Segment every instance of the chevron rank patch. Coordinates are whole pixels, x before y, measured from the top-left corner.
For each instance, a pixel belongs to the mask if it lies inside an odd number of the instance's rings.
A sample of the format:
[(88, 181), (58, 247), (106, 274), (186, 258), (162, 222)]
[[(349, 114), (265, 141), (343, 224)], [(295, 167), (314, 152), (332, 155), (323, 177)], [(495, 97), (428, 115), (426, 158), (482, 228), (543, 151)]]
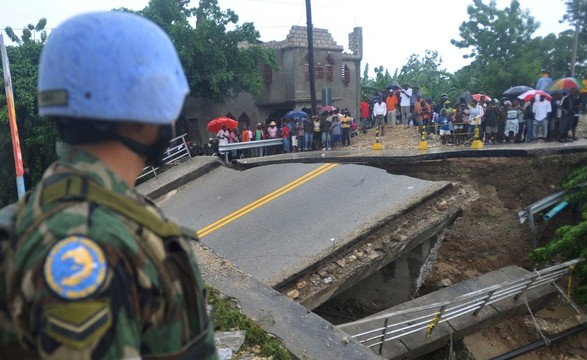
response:
[(98, 291), (106, 278), (108, 265), (103, 251), (97, 243), (88, 237), (81, 235), (70, 235), (56, 242), (47, 254), (44, 265), (43, 271), (44, 277), (50, 289), (61, 298), (69, 300), (76, 300), (88, 297)]
[(79, 301), (59, 304), (46, 307), (44, 313), (46, 324), (44, 331), (48, 336), (67, 346), (79, 349), (84, 348), (91, 344), (108, 330), (112, 323), (112, 318), (109, 303), (105, 301)]

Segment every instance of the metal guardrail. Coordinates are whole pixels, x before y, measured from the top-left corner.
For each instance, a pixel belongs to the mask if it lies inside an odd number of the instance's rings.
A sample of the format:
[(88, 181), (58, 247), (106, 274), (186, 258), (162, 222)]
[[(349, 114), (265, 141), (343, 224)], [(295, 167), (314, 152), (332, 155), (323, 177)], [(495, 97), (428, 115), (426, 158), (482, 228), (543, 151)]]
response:
[(229, 159), (227, 154), (232, 150), (239, 150), (257, 148), (271, 146), (276, 146), (280, 145), (283, 146), (283, 138), (274, 138), (276, 139), (257, 140), (245, 142), (241, 142), (218, 145), (218, 151), (225, 154), (225, 160), (228, 164)]
[[(188, 147), (186, 140), (187, 133), (183, 134), (170, 140), (170, 147), (165, 151), (165, 156), (162, 160), (162, 164), (168, 165), (183, 158), (187, 156), (191, 159), (191, 154)], [(157, 172), (161, 167), (146, 166), (148, 167), (143, 168), (142, 174), (136, 178), (139, 179), (152, 173), (155, 177), (159, 175)]]
[(535, 228), (534, 215), (535, 214), (553, 205), (559, 203), (567, 192), (563, 190), (548, 196), (518, 211), (518, 217), (521, 224), (528, 220), (528, 224), (531, 231), (531, 244), (533, 249), (536, 249), (537, 245)]
[(367, 318), (336, 326), (342, 330), (352, 325), (373, 323), (374, 327), (370, 330), (356, 334), (349, 334), (359, 342), (370, 348), (379, 347), (377, 351), (381, 354), (384, 343), (421, 331), (425, 331), (425, 336), (430, 336), (435, 327), (439, 324), (464, 315), (471, 314), (475, 316), (486, 306), (510, 297), (516, 300), (528, 290), (556, 281), (568, 273), (570, 268), (585, 259), (576, 259), (532, 273), (518, 279), (495, 285), (460, 296), (453, 300), (441, 302)]

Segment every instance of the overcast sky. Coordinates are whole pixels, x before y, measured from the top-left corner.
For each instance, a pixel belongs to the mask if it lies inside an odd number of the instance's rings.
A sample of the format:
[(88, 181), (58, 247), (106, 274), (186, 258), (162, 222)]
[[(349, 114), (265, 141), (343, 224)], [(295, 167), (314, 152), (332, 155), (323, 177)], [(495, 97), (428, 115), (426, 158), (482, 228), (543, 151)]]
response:
[[(450, 45), (450, 40), (459, 38), (459, 25), (468, 19), (466, 9), (472, 0), (452, 0), (446, 1), (432, 0), (404, 1), (382, 0), (312, 0), (312, 21), (314, 28), (327, 28), (338, 44), (348, 50), (348, 35), (356, 26), (363, 27), (364, 47), (363, 66), (368, 63), (371, 70), (381, 65), (388, 69), (392, 75), (395, 70), (405, 64), (411, 54), (423, 55), (426, 49), (438, 51), (442, 57), (444, 67), (453, 73), (469, 62), (461, 57), (467, 52)], [(5, 3), (0, 14), (0, 29), (10, 26), (19, 29), (29, 23), (35, 23), (44, 16), (48, 21), (47, 27), (51, 29), (70, 16), (83, 12), (125, 7), (135, 10), (142, 9), (148, 4), (148, 0), (21, 0)], [(232, 8), (239, 16), (240, 22), (253, 22), (260, 33), (263, 41), (284, 40), (292, 25), (306, 26), (306, 0), (218, 0), (221, 9)], [(519, 0), (523, 9), (527, 9), (542, 24), (535, 35), (544, 36), (550, 33), (558, 33), (571, 27), (566, 24), (558, 24), (565, 11), (564, 0)], [(501, 9), (510, 5), (511, 0), (497, 0), (497, 6)], [(198, 1), (192, 0), (192, 4), (197, 5)]]

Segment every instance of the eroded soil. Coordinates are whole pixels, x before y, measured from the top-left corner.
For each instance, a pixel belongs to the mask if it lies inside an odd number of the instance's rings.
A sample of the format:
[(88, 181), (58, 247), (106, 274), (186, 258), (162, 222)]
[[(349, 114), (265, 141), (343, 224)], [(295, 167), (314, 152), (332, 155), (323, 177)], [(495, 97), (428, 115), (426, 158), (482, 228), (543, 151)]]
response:
[[(490, 158), (458, 159), (430, 162), (402, 169), (403, 174), (429, 180), (454, 182), (471, 192), (478, 192), (478, 199), (470, 203), (462, 215), (448, 228), (434, 268), (425, 283), (422, 291), (429, 291), (510, 265), (516, 265), (533, 270), (533, 265), (526, 258), (531, 249), (531, 234), (527, 223), (520, 224), (517, 215), (518, 210), (560, 190), (560, 184), (573, 169), (587, 165), (587, 157), (583, 154), (570, 155), (529, 158)], [(530, 315), (513, 318), (466, 339), (465, 343), (478, 359), (490, 358), (540, 340)], [(582, 332), (521, 357), (519, 359), (587, 359), (587, 332)], [(556, 333), (576, 325), (579, 321), (578, 313), (558, 300), (535, 316), (544, 334)], [(548, 223), (541, 219), (542, 214), (536, 214), (536, 238), (539, 245), (547, 243), (559, 226), (573, 222), (578, 215), (568, 208)], [(381, 141), (385, 148), (416, 148), (419, 140), (414, 134), (414, 129), (393, 127)], [(354, 148), (369, 148), (373, 141), (369, 134), (355, 137)], [(581, 138), (587, 133), (580, 127), (578, 134)], [(587, 119), (583, 117), (580, 126), (584, 127)], [(444, 146), (433, 140), (432, 146)], [(398, 169), (387, 169), (392, 173)]]

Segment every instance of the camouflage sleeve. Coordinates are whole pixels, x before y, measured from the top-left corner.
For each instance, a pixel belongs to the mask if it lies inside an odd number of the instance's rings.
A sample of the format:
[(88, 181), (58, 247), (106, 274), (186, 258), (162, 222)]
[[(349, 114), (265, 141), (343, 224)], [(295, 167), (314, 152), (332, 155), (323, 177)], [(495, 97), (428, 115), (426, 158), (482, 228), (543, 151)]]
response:
[(135, 224), (128, 222), (104, 208), (93, 208), (87, 204), (81, 203), (45, 221), (16, 251), (14, 269), (10, 276), (11, 295), (9, 299), (14, 320), (21, 339), (47, 359), (80, 358), (105, 359), (138, 359), (147, 355), (159, 356), (182, 352), (195, 339), (205, 337), (209, 355), (201, 358), (215, 359), (214, 345), (209, 343), (210, 324), (205, 316), (205, 299), (198, 282), (188, 276), (181, 276), (181, 257), (190, 257), (181, 251), (183, 244), (180, 240), (170, 246), (155, 235)]

